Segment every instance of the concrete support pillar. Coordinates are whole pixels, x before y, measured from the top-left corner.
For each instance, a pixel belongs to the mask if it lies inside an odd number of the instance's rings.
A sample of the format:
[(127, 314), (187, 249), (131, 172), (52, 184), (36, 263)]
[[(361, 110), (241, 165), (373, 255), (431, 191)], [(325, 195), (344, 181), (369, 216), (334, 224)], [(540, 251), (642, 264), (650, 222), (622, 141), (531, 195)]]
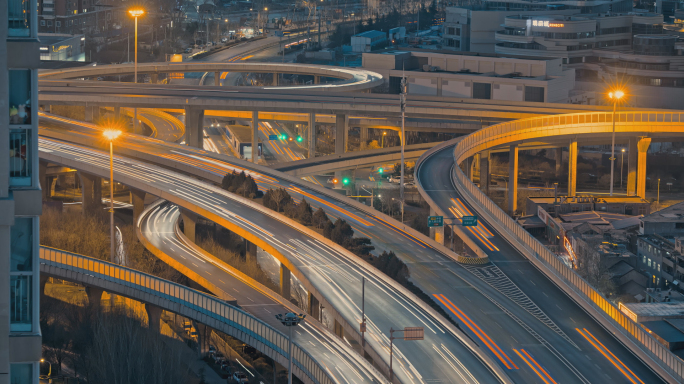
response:
[(87, 174), (79, 171), (78, 175), (81, 182), (82, 192), (82, 207), (84, 212), (94, 209), (100, 208), (102, 199), (101, 187), (102, 179), (99, 177)]
[(44, 295), (45, 293), (45, 288), (47, 283), (49, 279), (48, 277), (41, 274), (40, 277), (40, 295)]
[(252, 149), (251, 160), (255, 165), (258, 160), (258, 136), (259, 120), (257, 111), (252, 111)]
[(480, 188), (486, 195), (489, 195), (490, 183), (491, 176), (490, 169), (490, 151), (482, 151), (480, 154)]
[(130, 189), (131, 199), (131, 203), (133, 206), (133, 214), (134, 222), (136, 222), (144, 210), (144, 204), (146, 192), (132, 188)]
[(192, 324), (198, 334), (197, 338), (198, 346), (198, 355), (201, 359), (209, 352), (209, 348), (211, 335), (211, 328), (205, 325), (192, 320)]
[(555, 152), (555, 170), (556, 178), (560, 178), (561, 177), (562, 163), (562, 147), (559, 147), (554, 150)]
[(279, 86), (279, 74), (277, 73), (273, 73), (273, 86)]
[(310, 292), (308, 292), (308, 304), (309, 314), (314, 318), (320, 321), (321, 319), (320, 308), (320, 304), (317, 298)]
[(252, 263), (256, 264), (257, 262), (257, 245), (245, 239), (243, 239), (245, 248), (245, 259), (248, 263)]
[(518, 179), (518, 161), (519, 149), (517, 144), (510, 146), (509, 157), (509, 171), (508, 194), (508, 209), (511, 216), (515, 215), (517, 208), (517, 201)]
[(86, 286), (85, 291), (88, 298), (88, 301), (90, 305), (96, 306), (100, 306), (100, 304), (104, 290), (100, 288), (88, 286)]
[(316, 130), (315, 117), (315, 113), (310, 113), (309, 117), (308, 142), (309, 158), (315, 158), (316, 138)]
[(627, 196), (636, 196), (637, 192), (636, 183), (637, 185), (637, 162), (638, 158), (637, 139), (635, 138), (629, 138), (628, 159), (627, 186)]
[(320, 77), (319, 75), (315, 75), (314, 78), (314, 84), (320, 84)]
[(215, 72), (214, 75), (214, 86), (220, 86), (220, 78), (221, 72)]
[(95, 115), (96, 114), (95, 110), (97, 107), (90, 106), (86, 106), (85, 109), (85, 121), (88, 122), (94, 122), (96, 118)]
[(577, 168), (578, 147), (577, 140), (573, 139), (569, 145), (568, 168), (568, 197), (572, 197), (576, 195)]
[(148, 303), (144, 304), (148, 319), (148, 328), (149, 328), (157, 332), (161, 332), (161, 322), (162, 308)]
[(291, 273), (289, 269), (281, 263), (280, 270), (280, 276), (281, 296), (289, 301), (291, 298)]
[(203, 149), (203, 140), (204, 136), (203, 132), (204, 116), (204, 110), (202, 109), (190, 107), (185, 107), (185, 141), (186, 145), (198, 148)]
[(159, 75), (158, 73), (154, 73), (152, 74), (151, 75), (151, 82), (152, 84), (156, 84), (158, 83), (158, 79)]
[(479, 152), (472, 157), (471, 163), (469, 169), (469, 177), (471, 181), (471, 182), (480, 177), (480, 160), (481, 156)]
[(51, 113), (51, 105), (44, 105), (43, 107), (43, 111), (46, 113)]
[(651, 142), (651, 138), (645, 137), (639, 139), (637, 146), (638, 151), (637, 168), (637, 185), (636, 192), (638, 197), (645, 198), (646, 188), (646, 175), (647, 155), (647, 151), (649, 147)]
[(367, 142), (369, 139), (369, 128), (364, 127), (360, 127), (360, 143), (367, 143)]
[(194, 243), (196, 240), (196, 226), (198, 215), (191, 211), (181, 208), (180, 211), (183, 222), (184, 234), (188, 239)]
[(50, 181), (47, 175), (47, 163), (40, 160), (39, 165), (39, 181), (41, 186), (42, 194), (42, 200), (46, 200), (51, 197), (50, 190)]
[(338, 337), (343, 338), (344, 336), (344, 329), (342, 325), (335, 319), (334, 322), (334, 332)]
[(117, 120), (121, 118), (121, 107), (119, 106), (115, 106), (114, 109), (114, 118)]
[(343, 154), (347, 151), (348, 133), (349, 129), (348, 122), (348, 116), (344, 114), (337, 114), (336, 117), (335, 143), (335, 154)]

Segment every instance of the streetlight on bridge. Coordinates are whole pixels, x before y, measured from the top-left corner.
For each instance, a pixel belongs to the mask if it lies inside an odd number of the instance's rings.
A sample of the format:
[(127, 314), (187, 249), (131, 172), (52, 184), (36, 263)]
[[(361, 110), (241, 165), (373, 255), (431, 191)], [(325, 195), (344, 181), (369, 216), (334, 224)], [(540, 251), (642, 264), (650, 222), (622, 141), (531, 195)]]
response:
[(623, 90), (610, 91), (608, 95), (611, 100), (612, 100), (614, 108), (613, 107), (612, 122), (612, 133), (611, 156), (610, 160), (611, 162), (611, 166), (610, 189), (610, 196), (613, 197), (614, 168), (615, 164), (615, 123), (616, 111), (617, 105), (620, 101), (625, 95)]
[(289, 359), (288, 378), (288, 384), (292, 384), (292, 367), (293, 363), (292, 350), (292, 328), (296, 327), (307, 315), (302, 314), (296, 315), (298, 314), (290, 312), (285, 314), (278, 314), (275, 316), (277, 320), (281, 321), (283, 325), (287, 327), (289, 332), (288, 339), (288, 355)]
[[(138, 54), (137, 56), (138, 48), (138, 17), (145, 15), (145, 10), (141, 8), (133, 8), (128, 10), (128, 13), (135, 19), (134, 46), (134, 83), (137, 83), (137, 68)], [(137, 128), (139, 124), (137, 116), (137, 108), (134, 108), (134, 133), (137, 133)]]
[(104, 137), (109, 141), (110, 151), (110, 220), (110, 261), (114, 262), (115, 258), (116, 249), (115, 245), (114, 222), (114, 206), (113, 191), (114, 187), (113, 176), (113, 141), (123, 133), (119, 130), (113, 129), (108, 129), (103, 132)]

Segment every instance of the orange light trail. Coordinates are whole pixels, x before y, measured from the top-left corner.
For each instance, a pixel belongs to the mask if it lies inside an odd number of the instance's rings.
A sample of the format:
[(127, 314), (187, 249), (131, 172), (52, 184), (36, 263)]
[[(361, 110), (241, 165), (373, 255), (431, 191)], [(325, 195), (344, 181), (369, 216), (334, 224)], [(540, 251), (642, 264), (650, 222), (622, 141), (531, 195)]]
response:
[(439, 301), (463, 322), (499, 359), (508, 369), (518, 369), (514, 362), (499, 348), (497, 344), (492, 341), (487, 334), (464, 313), (457, 307), (443, 294), (433, 294)]
[[(586, 334), (582, 332), (583, 331), (578, 328), (575, 329), (600, 352), (617, 368), (622, 372), (624, 376), (628, 378), (633, 384), (638, 384), (634, 379), (636, 379), (639, 383), (643, 384), (645, 383), (608, 349), (585, 328), (583, 330)], [(623, 368), (624, 367), (631, 375), (627, 374)]]
[(518, 356), (540, 377), (546, 384), (551, 384), (535, 367), (535, 366), (528, 361), (527, 358), (515, 349), (513, 349)]

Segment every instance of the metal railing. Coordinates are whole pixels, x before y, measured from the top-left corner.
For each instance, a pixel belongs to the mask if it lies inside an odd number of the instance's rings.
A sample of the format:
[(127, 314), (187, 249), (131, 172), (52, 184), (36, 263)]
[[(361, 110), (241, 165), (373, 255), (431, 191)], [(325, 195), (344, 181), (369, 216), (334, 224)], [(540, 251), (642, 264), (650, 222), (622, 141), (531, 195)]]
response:
[[(222, 332), (246, 342), (252, 341), (251, 345), (261, 343), (288, 360), (288, 337), (264, 322), (237, 308), (229, 305), (215, 297), (151, 275), (97, 259), (60, 250), (41, 246), (40, 251), (41, 271), (69, 280), (75, 279), (73, 272), (92, 277), (120, 285), (183, 306), (226, 325)], [(314, 384), (331, 384), (335, 383), (322, 366), (297, 344), (293, 342), (293, 351), (294, 365), (302, 371)]]
[[(452, 176), (456, 188), (463, 192), (463, 197), (481, 214), (487, 217), (504, 229), (503, 235), (508, 238), (509, 242), (528, 258), (534, 257), (546, 268), (539, 268), (552, 279), (556, 278), (565, 284), (556, 284), (568, 293), (574, 293), (581, 299), (576, 301), (590, 314), (596, 313), (608, 324), (633, 343), (625, 343), (634, 353), (634, 346), (649, 357), (665, 371), (680, 382), (684, 382), (684, 362), (637, 324), (624, 314), (620, 310), (540, 242), (519, 225), (482, 192), (463, 172), (459, 166), (454, 166)], [(454, 147), (454, 163), (458, 164), (468, 157), (482, 150), (503, 144), (506, 140), (513, 141), (517, 134), (525, 134), (527, 138), (531, 137), (553, 135), (563, 135), (572, 130), (574, 134), (612, 132), (612, 119), (612, 113), (582, 113), (547, 117), (539, 117), (498, 124), (481, 130), (466, 137)], [(634, 131), (645, 132), (666, 132), (671, 129), (672, 123), (682, 123), (682, 127), (677, 132), (684, 133), (684, 113), (640, 112), (623, 112), (616, 115), (616, 125), (625, 129), (617, 131), (631, 131), (630, 127), (634, 126)], [(597, 129), (596, 125), (605, 124), (605, 131)], [(591, 125), (585, 129), (579, 128), (579, 124)]]

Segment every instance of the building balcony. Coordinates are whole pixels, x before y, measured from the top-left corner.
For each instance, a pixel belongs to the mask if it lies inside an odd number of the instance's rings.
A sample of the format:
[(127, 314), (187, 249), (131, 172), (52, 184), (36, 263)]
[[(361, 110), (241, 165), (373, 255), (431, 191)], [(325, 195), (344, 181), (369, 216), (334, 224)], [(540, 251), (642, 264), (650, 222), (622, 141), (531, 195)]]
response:
[(502, 42), (525, 43), (530, 43), (534, 41), (534, 36), (527, 36), (523, 33), (524, 34), (506, 33), (509, 32), (514, 32), (507, 30), (505, 31), (497, 31), (495, 37), (497, 42)]
[(668, 266), (673, 269), (674, 269), (674, 261), (670, 258), (666, 256), (662, 258), (662, 262), (664, 266)]
[(661, 270), (661, 277), (670, 283), (674, 281), (674, 276), (669, 273), (663, 270), (662, 272)]

